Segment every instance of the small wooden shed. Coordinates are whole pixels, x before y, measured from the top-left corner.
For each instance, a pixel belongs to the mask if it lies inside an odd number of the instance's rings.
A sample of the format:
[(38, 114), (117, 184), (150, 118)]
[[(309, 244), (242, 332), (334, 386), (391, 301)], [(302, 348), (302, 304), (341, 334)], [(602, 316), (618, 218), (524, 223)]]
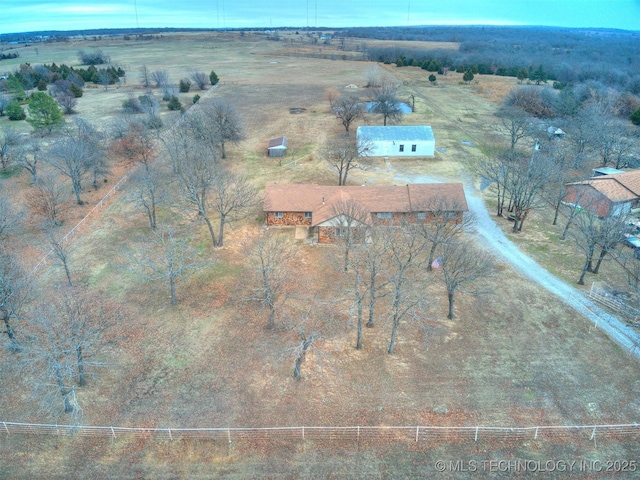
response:
[(285, 155), (287, 147), (287, 138), (283, 136), (276, 138), (270, 140), (268, 146), (268, 157), (281, 157)]

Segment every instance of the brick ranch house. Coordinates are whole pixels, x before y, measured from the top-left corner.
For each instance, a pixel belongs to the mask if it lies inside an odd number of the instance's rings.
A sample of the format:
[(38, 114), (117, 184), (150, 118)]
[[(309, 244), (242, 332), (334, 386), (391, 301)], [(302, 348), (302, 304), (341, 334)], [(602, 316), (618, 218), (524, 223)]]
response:
[(301, 184), (274, 184), (266, 186), (263, 211), (266, 215), (266, 226), (271, 227), (306, 227), (308, 235), (319, 243), (334, 243), (337, 237), (345, 235), (344, 229), (381, 224), (399, 224), (402, 219), (414, 224), (427, 223), (434, 218), (434, 212), (454, 212), (453, 221), (459, 221), (468, 209), (462, 183), (432, 183), (430, 184), (410, 184), (399, 186), (325, 186)]
[(577, 205), (599, 216), (631, 214), (631, 210), (640, 207), (640, 170), (613, 174), (596, 176), (584, 181), (570, 183), (566, 185), (565, 203)]

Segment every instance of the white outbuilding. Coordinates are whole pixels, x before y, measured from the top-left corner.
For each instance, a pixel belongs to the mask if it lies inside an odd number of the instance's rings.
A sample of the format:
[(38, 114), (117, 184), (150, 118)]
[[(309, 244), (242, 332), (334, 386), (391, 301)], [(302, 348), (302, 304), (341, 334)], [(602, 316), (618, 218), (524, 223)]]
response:
[(435, 138), (431, 126), (358, 126), (356, 135), (358, 143), (363, 142), (369, 142), (371, 150), (369, 156), (435, 156)]

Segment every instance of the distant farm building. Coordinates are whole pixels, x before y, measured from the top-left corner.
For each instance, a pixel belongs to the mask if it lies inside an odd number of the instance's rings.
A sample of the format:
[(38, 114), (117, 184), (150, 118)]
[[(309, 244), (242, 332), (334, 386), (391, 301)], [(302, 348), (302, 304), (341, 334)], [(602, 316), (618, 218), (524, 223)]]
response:
[(434, 156), (435, 152), (435, 138), (431, 126), (361, 126), (357, 128), (357, 142), (370, 142), (371, 148), (369, 155), (374, 156)]
[(564, 201), (569, 204), (575, 205), (587, 210), (599, 216), (628, 214), (633, 209), (640, 207), (640, 170), (619, 173), (599, 175), (584, 181), (571, 183), (566, 185), (566, 193)]
[(306, 229), (309, 236), (319, 243), (334, 243), (339, 236), (345, 236), (345, 228), (360, 228), (378, 224), (399, 225), (404, 222), (415, 224), (431, 222), (436, 214), (445, 214), (454, 222), (459, 222), (468, 209), (462, 183), (433, 183), (431, 184), (411, 184), (399, 186), (330, 186), (287, 184), (266, 185), (263, 210), (266, 215), (266, 226), (293, 226)]
[(287, 148), (287, 138), (283, 136), (276, 138), (270, 140), (268, 146), (268, 157), (281, 157), (285, 155)]

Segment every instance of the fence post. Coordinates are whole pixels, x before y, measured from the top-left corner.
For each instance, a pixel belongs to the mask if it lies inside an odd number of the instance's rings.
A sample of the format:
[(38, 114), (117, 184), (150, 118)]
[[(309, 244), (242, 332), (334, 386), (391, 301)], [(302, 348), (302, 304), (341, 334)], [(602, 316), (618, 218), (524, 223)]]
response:
[(357, 426), (357, 443), (359, 443), (360, 430), (360, 426)]
[(416, 443), (418, 442), (419, 434), (419, 426), (416, 426), (416, 440), (415, 438)]
[(475, 435), (474, 441), (477, 442), (478, 436), (478, 432), (479, 428), (480, 427), (476, 426)]
[(593, 431), (592, 432), (591, 437), (590, 439), (594, 441), (594, 447), (598, 448), (597, 447), (596, 434), (596, 430), (597, 426), (594, 425)]
[(228, 443), (231, 444), (230, 430), (228, 427), (227, 429)]
[(305, 438), (304, 427), (305, 426), (302, 426), (302, 438), (303, 442)]
[(534, 438), (535, 441), (537, 439), (539, 426), (536, 426)]
[(168, 427), (168, 431), (170, 438), (171, 442), (173, 440), (172, 437), (171, 429), (169, 428)]
[(116, 438), (114, 429), (112, 426), (110, 427), (112, 435), (114, 439)]
[(5, 429), (8, 435), (9, 433), (10, 435), (10, 432), (6, 424), (7, 423), (3, 421), (3, 424)]

